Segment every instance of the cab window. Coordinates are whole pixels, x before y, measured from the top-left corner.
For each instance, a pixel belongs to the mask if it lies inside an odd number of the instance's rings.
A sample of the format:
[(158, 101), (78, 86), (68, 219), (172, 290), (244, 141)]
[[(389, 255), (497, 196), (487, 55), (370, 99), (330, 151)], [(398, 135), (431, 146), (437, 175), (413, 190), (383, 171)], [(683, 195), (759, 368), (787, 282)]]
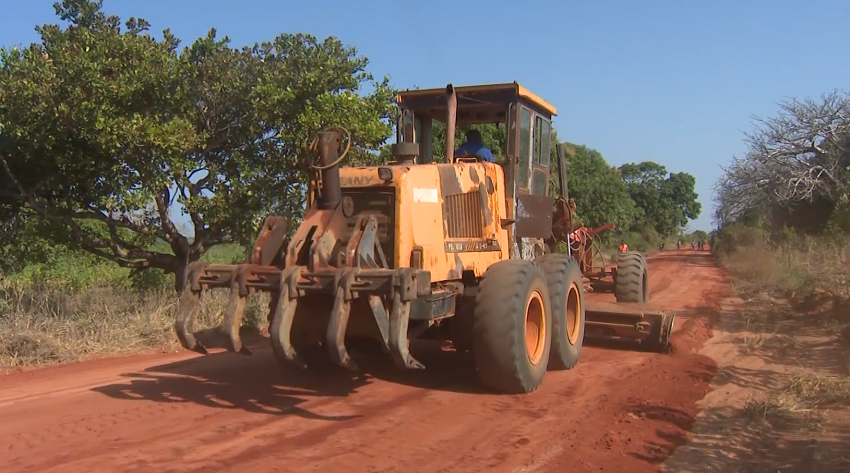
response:
[(519, 155), (520, 155), (517, 186), (524, 189), (528, 189), (529, 177), (529, 173), (531, 166), (531, 114), (529, 110), (521, 106)]
[(535, 122), (535, 138), (534, 143), (535, 147), (534, 152), (534, 163), (543, 166), (549, 166), (550, 162), (550, 134), (551, 126), (548, 120), (544, 119), (543, 117), (537, 116)]
[(535, 195), (547, 195), (549, 177), (548, 169), (550, 162), (550, 139), (551, 125), (548, 120), (540, 116), (535, 116), (534, 136), (533, 145), (534, 146), (533, 159), (534, 168), (532, 172), (531, 193)]

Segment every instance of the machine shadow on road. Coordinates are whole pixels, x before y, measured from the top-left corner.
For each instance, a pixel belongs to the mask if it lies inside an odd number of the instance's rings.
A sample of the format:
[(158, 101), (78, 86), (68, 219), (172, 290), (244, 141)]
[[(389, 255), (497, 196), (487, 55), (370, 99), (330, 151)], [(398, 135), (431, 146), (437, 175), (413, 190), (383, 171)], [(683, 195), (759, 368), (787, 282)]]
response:
[(151, 367), (139, 372), (122, 374), (128, 381), (94, 388), (93, 391), (116, 399), (149, 401), (165, 403), (189, 402), (212, 408), (237, 409), (254, 413), (281, 415), (294, 415), (310, 418), (328, 420), (347, 420), (357, 416), (321, 416), (302, 409), (299, 405), (313, 398), (336, 398), (346, 396), (369, 383), (369, 377), (362, 374), (350, 374), (330, 379), (320, 373), (285, 371), (275, 362), (268, 346), (268, 340), (256, 334), (244, 338), (247, 345), (254, 353), (251, 357), (224, 352), (215, 353), (190, 359)]
[(280, 366), (272, 354), (268, 339), (254, 333), (243, 340), (252, 352), (251, 356), (220, 352), (181, 361), (150, 367), (140, 372), (126, 373), (122, 375), (128, 381), (94, 388), (95, 392), (117, 399), (162, 402), (189, 402), (213, 408), (238, 409), (256, 413), (299, 416), (328, 420), (347, 420), (352, 416), (327, 417), (314, 414), (298, 407), (302, 403), (310, 399), (346, 397), (377, 380), (421, 389), (467, 393), (480, 393), (485, 391), (478, 385), (470, 354), (443, 350), (439, 345), (425, 341), (412, 347), (415, 355), (427, 368), (423, 370), (403, 371), (393, 366), (389, 356), (373, 349), (361, 350), (355, 345), (350, 351), (359, 369), (355, 372), (337, 367), (305, 371)]

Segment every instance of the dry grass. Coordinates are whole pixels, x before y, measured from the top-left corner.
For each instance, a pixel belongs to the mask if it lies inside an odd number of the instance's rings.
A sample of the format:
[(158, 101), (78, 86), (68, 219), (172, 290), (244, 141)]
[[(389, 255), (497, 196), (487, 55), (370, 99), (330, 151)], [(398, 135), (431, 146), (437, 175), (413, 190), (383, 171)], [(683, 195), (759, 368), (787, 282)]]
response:
[(818, 288), (834, 291), (846, 291), (850, 282), (850, 243), (837, 242), (833, 240), (810, 238), (800, 238), (781, 244), (773, 244), (764, 239), (725, 251), (718, 255), (722, 265), (736, 276), (736, 286), (745, 292), (752, 293), (763, 291), (784, 293), (792, 296), (802, 294)]
[(813, 371), (804, 370), (797, 373), (790, 379), (785, 389), (760, 398), (752, 396), (746, 401), (745, 412), (752, 420), (761, 419), (782, 427), (795, 426), (808, 431), (815, 431), (821, 429), (826, 420), (829, 407), (838, 403), (845, 403), (850, 401), (850, 377), (827, 376)]
[[(815, 327), (820, 335), (848, 348), (845, 353), (850, 374), (850, 301), (850, 243), (824, 238), (789, 238), (782, 244), (768, 241), (764, 234), (753, 228), (738, 227), (727, 233), (724, 241), (718, 243), (716, 254), (720, 263), (734, 276), (735, 290), (754, 308), (752, 313), (745, 314), (740, 327), (747, 333), (738, 342), (740, 352), (748, 355), (757, 353), (767, 359), (791, 360), (799, 349), (799, 340), (788, 333), (796, 333), (803, 327)], [(830, 408), (845, 408), (850, 401), (850, 378), (812, 369), (798, 369), (787, 379), (784, 388), (759, 396), (751, 395), (746, 404), (745, 413), (750, 419), (767, 421), (775, 428), (787, 431), (800, 430), (819, 433), (828, 420)]]
[[(141, 295), (125, 289), (97, 288), (80, 292), (44, 289), (37, 290), (7, 287), (0, 290), (0, 367), (7, 368), (61, 363), (105, 356), (135, 353), (150, 350), (171, 350), (178, 346), (173, 326), (177, 303), (173, 291), (156, 291)], [(219, 324), (227, 299), (227, 292), (218, 292), (206, 298), (198, 320), (200, 326), (209, 327)], [(245, 312), (246, 324), (259, 325), (266, 319), (266, 302), (257, 297), (251, 297)]]

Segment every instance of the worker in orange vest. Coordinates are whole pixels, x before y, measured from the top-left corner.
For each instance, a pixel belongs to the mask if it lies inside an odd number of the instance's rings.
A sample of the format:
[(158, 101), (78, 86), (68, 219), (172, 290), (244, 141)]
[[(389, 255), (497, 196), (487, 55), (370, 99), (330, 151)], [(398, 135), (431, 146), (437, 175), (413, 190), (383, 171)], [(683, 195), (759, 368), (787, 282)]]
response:
[(619, 249), (621, 253), (626, 253), (628, 250), (628, 246), (623, 239), (622, 241), (621, 239), (621, 245), (620, 243)]

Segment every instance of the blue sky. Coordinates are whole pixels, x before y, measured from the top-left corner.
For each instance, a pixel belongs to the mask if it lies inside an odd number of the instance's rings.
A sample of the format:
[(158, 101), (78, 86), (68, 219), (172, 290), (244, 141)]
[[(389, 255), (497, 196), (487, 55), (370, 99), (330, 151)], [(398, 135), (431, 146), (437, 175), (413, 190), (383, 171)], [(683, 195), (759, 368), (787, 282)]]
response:
[[(711, 228), (712, 187), (721, 174), (720, 166), (745, 150), (742, 132), (751, 129), (751, 116), (772, 116), (779, 101), (789, 97), (816, 96), (835, 89), (847, 89), (850, 67), (846, 53), (850, 40), (850, 2), (843, 0), (790, 1), (786, 0), (643, 1), (609, 0), (508, 2), (497, 0), (433, 0), (426, 2), (320, 0), (316, 1), (228, 0), (105, 0), (105, 9), (124, 18), (132, 16), (147, 18), (156, 32), (168, 27), (187, 44), (213, 27), (239, 45), (270, 39), (282, 32), (306, 32), (321, 37), (335, 35), (371, 59), (370, 69), (376, 76), (389, 75), (397, 88), (432, 87), (516, 80), (554, 104), (560, 112), (554, 123), (561, 139), (597, 148), (612, 165), (652, 159), (674, 172), (684, 171), (695, 175), (703, 213), (691, 228)], [(6, 1), (0, 21), (0, 44), (6, 46), (37, 41), (34, 25), (56, 22), (51, 0)]]

